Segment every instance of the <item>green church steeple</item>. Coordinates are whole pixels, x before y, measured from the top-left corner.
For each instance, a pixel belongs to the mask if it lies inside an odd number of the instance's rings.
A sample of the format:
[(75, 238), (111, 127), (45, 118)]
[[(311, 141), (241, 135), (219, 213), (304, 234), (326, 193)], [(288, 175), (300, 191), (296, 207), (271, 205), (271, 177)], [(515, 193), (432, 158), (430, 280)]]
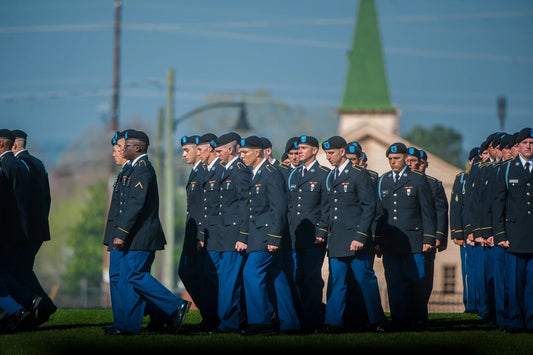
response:
[(339, 110), (340, 113), (352, 112), (396, 112), (396, 108), (391, 104), (388, 87), (383, 55), (376, 11), (374, 0), (360, 0), (356, 24), (352, 44), (352, 48), (349, 54), (349, 65), (345, 85), (344, 95), (341, 108)]

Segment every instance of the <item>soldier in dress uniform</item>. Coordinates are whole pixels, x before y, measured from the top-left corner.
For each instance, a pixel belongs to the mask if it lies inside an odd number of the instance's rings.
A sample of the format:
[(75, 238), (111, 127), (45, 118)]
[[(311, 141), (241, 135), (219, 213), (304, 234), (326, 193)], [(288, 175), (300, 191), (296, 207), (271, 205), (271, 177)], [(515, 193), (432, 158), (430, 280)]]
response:
[(300, 136), (298, 142), (299, 160), (302, 164), (291, 172), (288, 179), (288, 213), (293, 267), (297, 293), (297, 301), (302, 331), (311, 332), (321, 328), (323, 320), (322, 302), (324, 283), (322, 276), (322, 268), (326, 251), (327, 225), (329, 206), (326, 184), (326, 178), (330, 169), (319, 164), (316, 158), (319, 147), (318, 139), (311, 136)]
[(198, 221), (198, 245), (200, 252), (207, 253), (203, 270), (205, 284), (202, 290), (209, 290), (205, 304), (208, 309), (206, 309), (206, 319), (201, 323), (208, 323), (210, 327), (199, 330), (215, 331), (220, 323), (218, 312), (218, 281), (217, 270), (209, 252), (216, 250), (219, 246), (220, 236), (223, 232), (218, 209), (220, 192), (220, 178), (224, 169), (224, 165), (217, 156), (214, 149), (215, 141), (218, 137), (212, 133), (207, 133), (200, 136), (197, 146), (197, 153), (205, 169), (205, 173), (199, 186), (201, 193), (201, 208), (203, 213)]
[(202, 187), (207, 170), (197, 153), (197, 146), (200, 141), (198, 135), (182, 136), (180, 142), (183, 151), (182, 155), (186, 162), (192, 166), (186, 185), (187, 207), (183, 246), (178, 269), (178, 274), (192, 300), (198, 309), (202, 318), (201, 322), (193, 327), (193, 331), (209, 331), (215, 329), (219, 323), (216, 307), (216, 299), (213, 295), (213, 289), (217, 284), (210, 284), (212, 277), (206, 277), (206, 267), (210, 264), (206, 250), (199, 246), (198, 233), (198, 224), (204, 217), (203, 198)]
[(436, 244), (436, 224), (435, 203), (426, 176), (419, 171), (409, 169), (406, 164), (407, 147), (400, 141), (389, 146), (386, 153), (391, 170), (380, 176), (378, 183), (378, 194), (383, 210), (383, 217), (378, 224), (376, 235), (380, 248), (383, 253), (383, 262), (388, 291), (393, 327), (397, 329), (412, 330), (420, 330), (424, 328), (427, 321), (427, 286), (428, 282), (425, 265)]
[(437, 219), (436, 240), (436, 247), (432, 253), (428, 253), (426, 260), (427, 288), (427, 300), (428, 304), (433, 287), (434, 267), (435, 256), (437, 251), (443, 251), (447, 248), (449, 223), (448, 224), (449, 212), (448, 203), (444, 188), (441, 181), (425, 173), (429, 165), (427, 155), (424, 150), (419, 150), (414, 147), (409, 147), (406, 162), (407, 166), (412, 170), (418, 170), (425, 174), (429, 184), (435, 203), (434, 207)]
[(270, 164), (276, 166), (278, 166), (282, 163), (276, 159), (272, 154), (272, 142), (266, 137), (261, 137), (261, 139), (263, 143), (265, 156)]
[(329, 273), (328, 294), (323, 332), (328, 333), (335, 333), (343, 331), (343, 317), (346, 301), (346, 277), (350, 268), (362, 294), (362, 301), (358, 307), (365, 309), (368, 316), (368, 321), (375, 331), (385, 332), (386, 317), (383, 311), (377, 280), (373, 267), (374, 257), (374, 248), (371, 227), (375, 217), (377, 200), (376, 192), (370, 176), (366, 170), (350, 162), (345, 156), (346, 142), (341, 136), (333, 136), (322, 143), (328, 162), (335, 167), (328, 175), (326, 182), (329, 198), (329, 209), (327, 250), (329, 262)]
[(225, 166), (218, 185), (220, 186), (218, 212), (223, 232), (216, 236), (219, 240), (215, 249), (209, 253), (216, 266), (219, 281), (218, 296), (218, 313), (221, 322), (216, 332), (225, 333), (236, 333), (241, 331), (240, 326), (241, 319), (245, 319), (244, 297), (242, 281), (242, 272), (245, 261), (245, 253), (236, 251), (236, 245), (242, 235), (248, 235), (249, 222), (248, 203), (251, 180), (251, 170), (244, 164), (239, 156), (239, 146), (241, 138), (236, 132), (230, 132), (220, 136), (215, 141), (215, 152)]
[(150, 269), (155, 257), (155, 250), (163, 250), (166, 242), (159, 218), (159, 200), (156, 174), (147, 156), (147, 150), (149, 143), (149, 137), (142, 131), (128, 130), (125, 134), (125, 144), (123, 150), (123, 157), (131, 162), (131, 167), (129, 171), (123, 194), (119, 202), (120, 209), (118, 215), (116, 225), (112, 233), (113, 243), (113, 248), (118, 249), (124, 254), (121, 261), (118, 292), (121, 302), (119, 303), (120, 327), (106, 335), (115, 335), (137, 334), (141, 331), (146, 302), (150, 302), (167, 316), (166, 325), (169, 332), (176, 333), (180, 330), (191, 303), (175, 295), (150, 274)]
[(26, 149), (27, 135), (24, 131), (18, 130), (13, 130), (15, 139), (12, 150), (15, 156), (26, 164), (30, 172), (29, 198), (28, 226), (29, 240), (19, 251), (16, 258), (17, 263), (15, 273), (16, 279), (25, 287), (31, 290), (34, 295), (41, 297), (41, 301), (37, 307), (36, 324), (39, 325), (47, 321), (51, 315), (57, 310), (57, 306), (53, 302), (41, 285), (34, 271), (34, 264), (35, 258), (43, 242), (50, 240), (50, 234), (48, 217), (50, 209), (51, 200), (48, 174), (42, 161), (34, 156)]
[[(11, 150), (15, 138), (13, 132), (8, 129), (0, 129), (0, 201), (0, 223), (2, 230), (0, 237), (0, 313), (2, 317), (0, 324), (0, 333), (7, 332), (14, 332), (33, 328), (35, 324), (35, 317), (30, 298), (29, 304), (25, 304), (11, 293), (12, 282), (16, 282), (13, 276), (9, 256), (14, 250), (14, 243), (18, 240), (26, 241), (27, 234), (23, 233), (24, 226), (21, 220), (25, 218), (25, 210), (18, 213), (19, 208), (27, 205), (27, 191), (25, 191), (23, 183), (28, 184), (29, 176), (23, 164), (15, 158)], [(15, 180), (22, 189), (16, 188), (14, 184)]]
[[(279, 331), (284, 334), (298, 331), (300, 326), (294, 303), (290, 284), (283, 269), (282, 239), (287, 228), (287, 188), (282, 173), (275, 167), (268, 163), (263, 153), (263, 144), (260, 138), (256, 136), (251, 136), (241, 140), (241, 157), (246, 165), (252, 169), (252, 180), (249, 195), (249, 226), (248, 235), (241, 234), (236, 246), (237, 251), (241, 252), (246, 250), (248, 255), (243, 272), (243, 276), (248, 326), (242, 333), (244, 335), (271, 334), (276, 331), (272, 323), (272, 314), (276, 314), (279, 320)], [(275, 295), (275, 299), (268, 299), (271, 294)]]
[(464, 199), (468, 177), (469, 170), (473, 163), (475, 157), (479, 155), (479, 147), (474, 147), (469, 152), (467, 169), (458, 173), (455, 178), (452, 188), (449, 207), (450, 213), (450, 229), (452, 242), (460, 247), (461, 268), (463, 291), (463, 303), (465, 307), (465, 313), (475, 313), (475, 310), (469, 302), (468, 291), (469, 293), (467, 278), (470, 279), (469, 272), (467, 265), (467, 257), (465, 238), (466, 240), (464, 217)]
[(507, 330), (511, 332), (529, 330), (533, 330), (533, 271), (533, 245), (531, 235), (533, 228), (533, 174), (532, 170), (533, 160), (533, 128), (523, 128), (516, 137), (519, 155), (501, 165), (495, 186), (495, 191), (493, 203), (493, 211), (495, 223), (494, 228), (494, 243), (506, 249), (507, 253), (507, 276), (509, 284), (509, 317)]

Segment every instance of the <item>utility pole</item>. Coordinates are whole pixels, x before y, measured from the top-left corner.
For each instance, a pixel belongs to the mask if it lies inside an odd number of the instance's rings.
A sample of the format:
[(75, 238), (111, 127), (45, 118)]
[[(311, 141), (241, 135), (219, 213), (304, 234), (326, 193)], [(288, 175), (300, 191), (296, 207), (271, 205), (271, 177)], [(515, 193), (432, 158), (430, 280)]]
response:
[(114, 0), (114, 45), (113, 68), (113, 80), (112, 103), (111, 132), (118, 131), (118, 115), (119, 93), (119, 84), (120, 52), (120, 33), (121, 7), (122, 5), (121, 0)]
[(174, 99), (174, 72), (171, 68), (168, 72), (167, 102), (165, 131), (164, 181), (164, 231), (167, 243), (164, 250), (163, 271), (163, 284), (173, 292), (175, 288), (174, 281), (174, 215), (175, 211), (174, 186), (174, 149), (173, 144), (174, 122), (174, 109), (173, 105)]

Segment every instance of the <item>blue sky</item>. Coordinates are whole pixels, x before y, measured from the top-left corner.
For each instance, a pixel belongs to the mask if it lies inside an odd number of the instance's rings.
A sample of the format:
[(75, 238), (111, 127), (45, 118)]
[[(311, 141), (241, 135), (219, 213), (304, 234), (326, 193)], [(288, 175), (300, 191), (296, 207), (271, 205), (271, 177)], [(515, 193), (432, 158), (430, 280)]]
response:
[[(249, 94), (263, 90), (276, 99), (291, 105), (332, 112), (340, 106), (347, 67), (347, 52), (350, 48), (358, 4), (358, 0), (178, 0), (123, 0), (122, 19), (119, 128), (125, 128), (136, 119), (155, 123), (158, 108), (166, 106), (166, 71), (174, 68), (176, 75), (175, 116), (204, 104), (208, 95), (230, 92)], [(496, 107), (496, 96), (505, 95), (507, 99), (506, 132), (514, 132), (533, 123), (533, 0), (453, 0), (439, 1), (417, 0), (376, 0), (391, 99), (401, 111), (400, 130), (404, 134), (416, 125), (431, 126), (438, 123), (455, 128), (463, 134), (465, 150), (480, 144), (485, 137), (499, 129)], [(110, 114), (113, 63), (113, 0), (0, 0), (0, 127), (13, 129), (18, 128), (28, 131), (35, 146), (55, 148), (71, 143), (88, 127), (104, 125)], [(300, 132), (319, 136), (319, 132)]]

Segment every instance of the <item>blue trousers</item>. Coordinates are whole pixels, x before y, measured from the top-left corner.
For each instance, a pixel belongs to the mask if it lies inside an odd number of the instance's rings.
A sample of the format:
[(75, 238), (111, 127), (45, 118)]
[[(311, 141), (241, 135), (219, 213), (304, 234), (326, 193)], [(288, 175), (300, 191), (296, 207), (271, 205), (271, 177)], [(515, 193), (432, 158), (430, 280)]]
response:
[(180, 259), (178, 270), (178, 274), (192, 300), (200, 312), (202, 319), (202, 324), (209, 328), (216, 328), (219, 323), (217, 295), (218, 295), (218, 281), (216, 268), (208, 253), (204, 251), (193, 253), (182, 253)]
[(242, 275), (244, 263), (244, 259), (243, 255), (235, 251), (227, 251), (221, 252), (211, 251), (209, 254), (217, 270), (218, 278), (218, 316), (220, 320), (219, 330), (228, 333), (235, 333), (239, 331), (240, 314), (243, 312), (242, 305), (243, 284)]
[(329, 273), (330, 282), (327, 284), (332, 288), (328, 290), (328, 296), (326, 305), (325, 324), (343, 327), (343, 318), (346, 302), (346, 278), (350, 268), (353, 272), (354, 278), (360, 289), (363, 296), (363, 303), (359, 306), (365, 308), (368, 315), (368, 320), (370, 324), (377, 324), (385, 320), (386, 317), (383, 311), (377, 280), (373, 267), (374, 257), (374, 253), (360, 252), (353, 257), (335, 258), (330, 258), (329, 261), (330, 268)]
[(497, 326), (501, 329), (507, 328), (508, 324), (508, 291), (507, 268), (507, 254), (504, 248), (497, 246), (493, 246), (492, 249), (493, 269), (494, 301), (495, 319)]
[(143, 318), (145, 311), (146, 303), (150, 302), (168, 317), (185, 301), (176, 296), (149, 273), (155, 256), (155, 251), (120, 251), (123, 255), (120, 270), (118, 292), (120, 301), (118, 304), (118, 313), (121, 318), (117, 323), (121, 330), (137, 334), (141, 331)]
[(533, 330), (533, 254), (516, 254), (508, 253), (507, 264), (509, 287), (509, 328)]
[(404, 328), (409, 328), (417, 324), (424, 324), (427, 320), (427, 282), (426, 266), (428, 254), (424, 253), (413, 253), (415, 254), (397, 255), (384, 254), (383, 259), (384, 271), (387, 285), (390, 309), (392, 322), (395, 327)]
[[(299, 320), (296, 311), (290, 286), (283, 269), (282, 253), (272, 253), (265, 251), (255, 251), (249, 253), (243, 270), (243, 278), (248, 324), (272, 325), (272, 312), (276, 312), (280, 322), (280, 330), (292, 330), (300, 328)], [(269, 300), (269, 290), (274, 291), (270, 294), (275, 296), (275, 300)]]
[(22, 305), (16, 302), (10, 294), (8, 288), (4, 282), (3, 279), (5, 271), (0, 269), (0, 309), (4, 310), (11, 314), (23, 309)]
[(467, 302), (467, 285), (466, 280), (467, 276), (466, 271), (466, 247), (459, 247), (460, 258), (461, 264), (462, 286), (463, 292), (463, 303), (465, 307), (465, 311), (469, 310)]
[(323, 322), (322, 300), (323, 296), (324, 281), (322, 277), (322, 267), (326, 252), (326, 248), (307, 248), (292, 250), (292, 257), (294, 265), (294, 277), (296, 288), (296, 297), (298, 305), (300, 323), (303, 328), (317, 328), (321, 326)]
[(466, 244), (465, 246), (466, 254), (466, 279), (467, 301), (467, 311), (474, 312), (478, 312), (478, 301), (476, 289), (478, 274), (477, 269), (480, 267), (477, 261), (475, 249), (477, 247)]

